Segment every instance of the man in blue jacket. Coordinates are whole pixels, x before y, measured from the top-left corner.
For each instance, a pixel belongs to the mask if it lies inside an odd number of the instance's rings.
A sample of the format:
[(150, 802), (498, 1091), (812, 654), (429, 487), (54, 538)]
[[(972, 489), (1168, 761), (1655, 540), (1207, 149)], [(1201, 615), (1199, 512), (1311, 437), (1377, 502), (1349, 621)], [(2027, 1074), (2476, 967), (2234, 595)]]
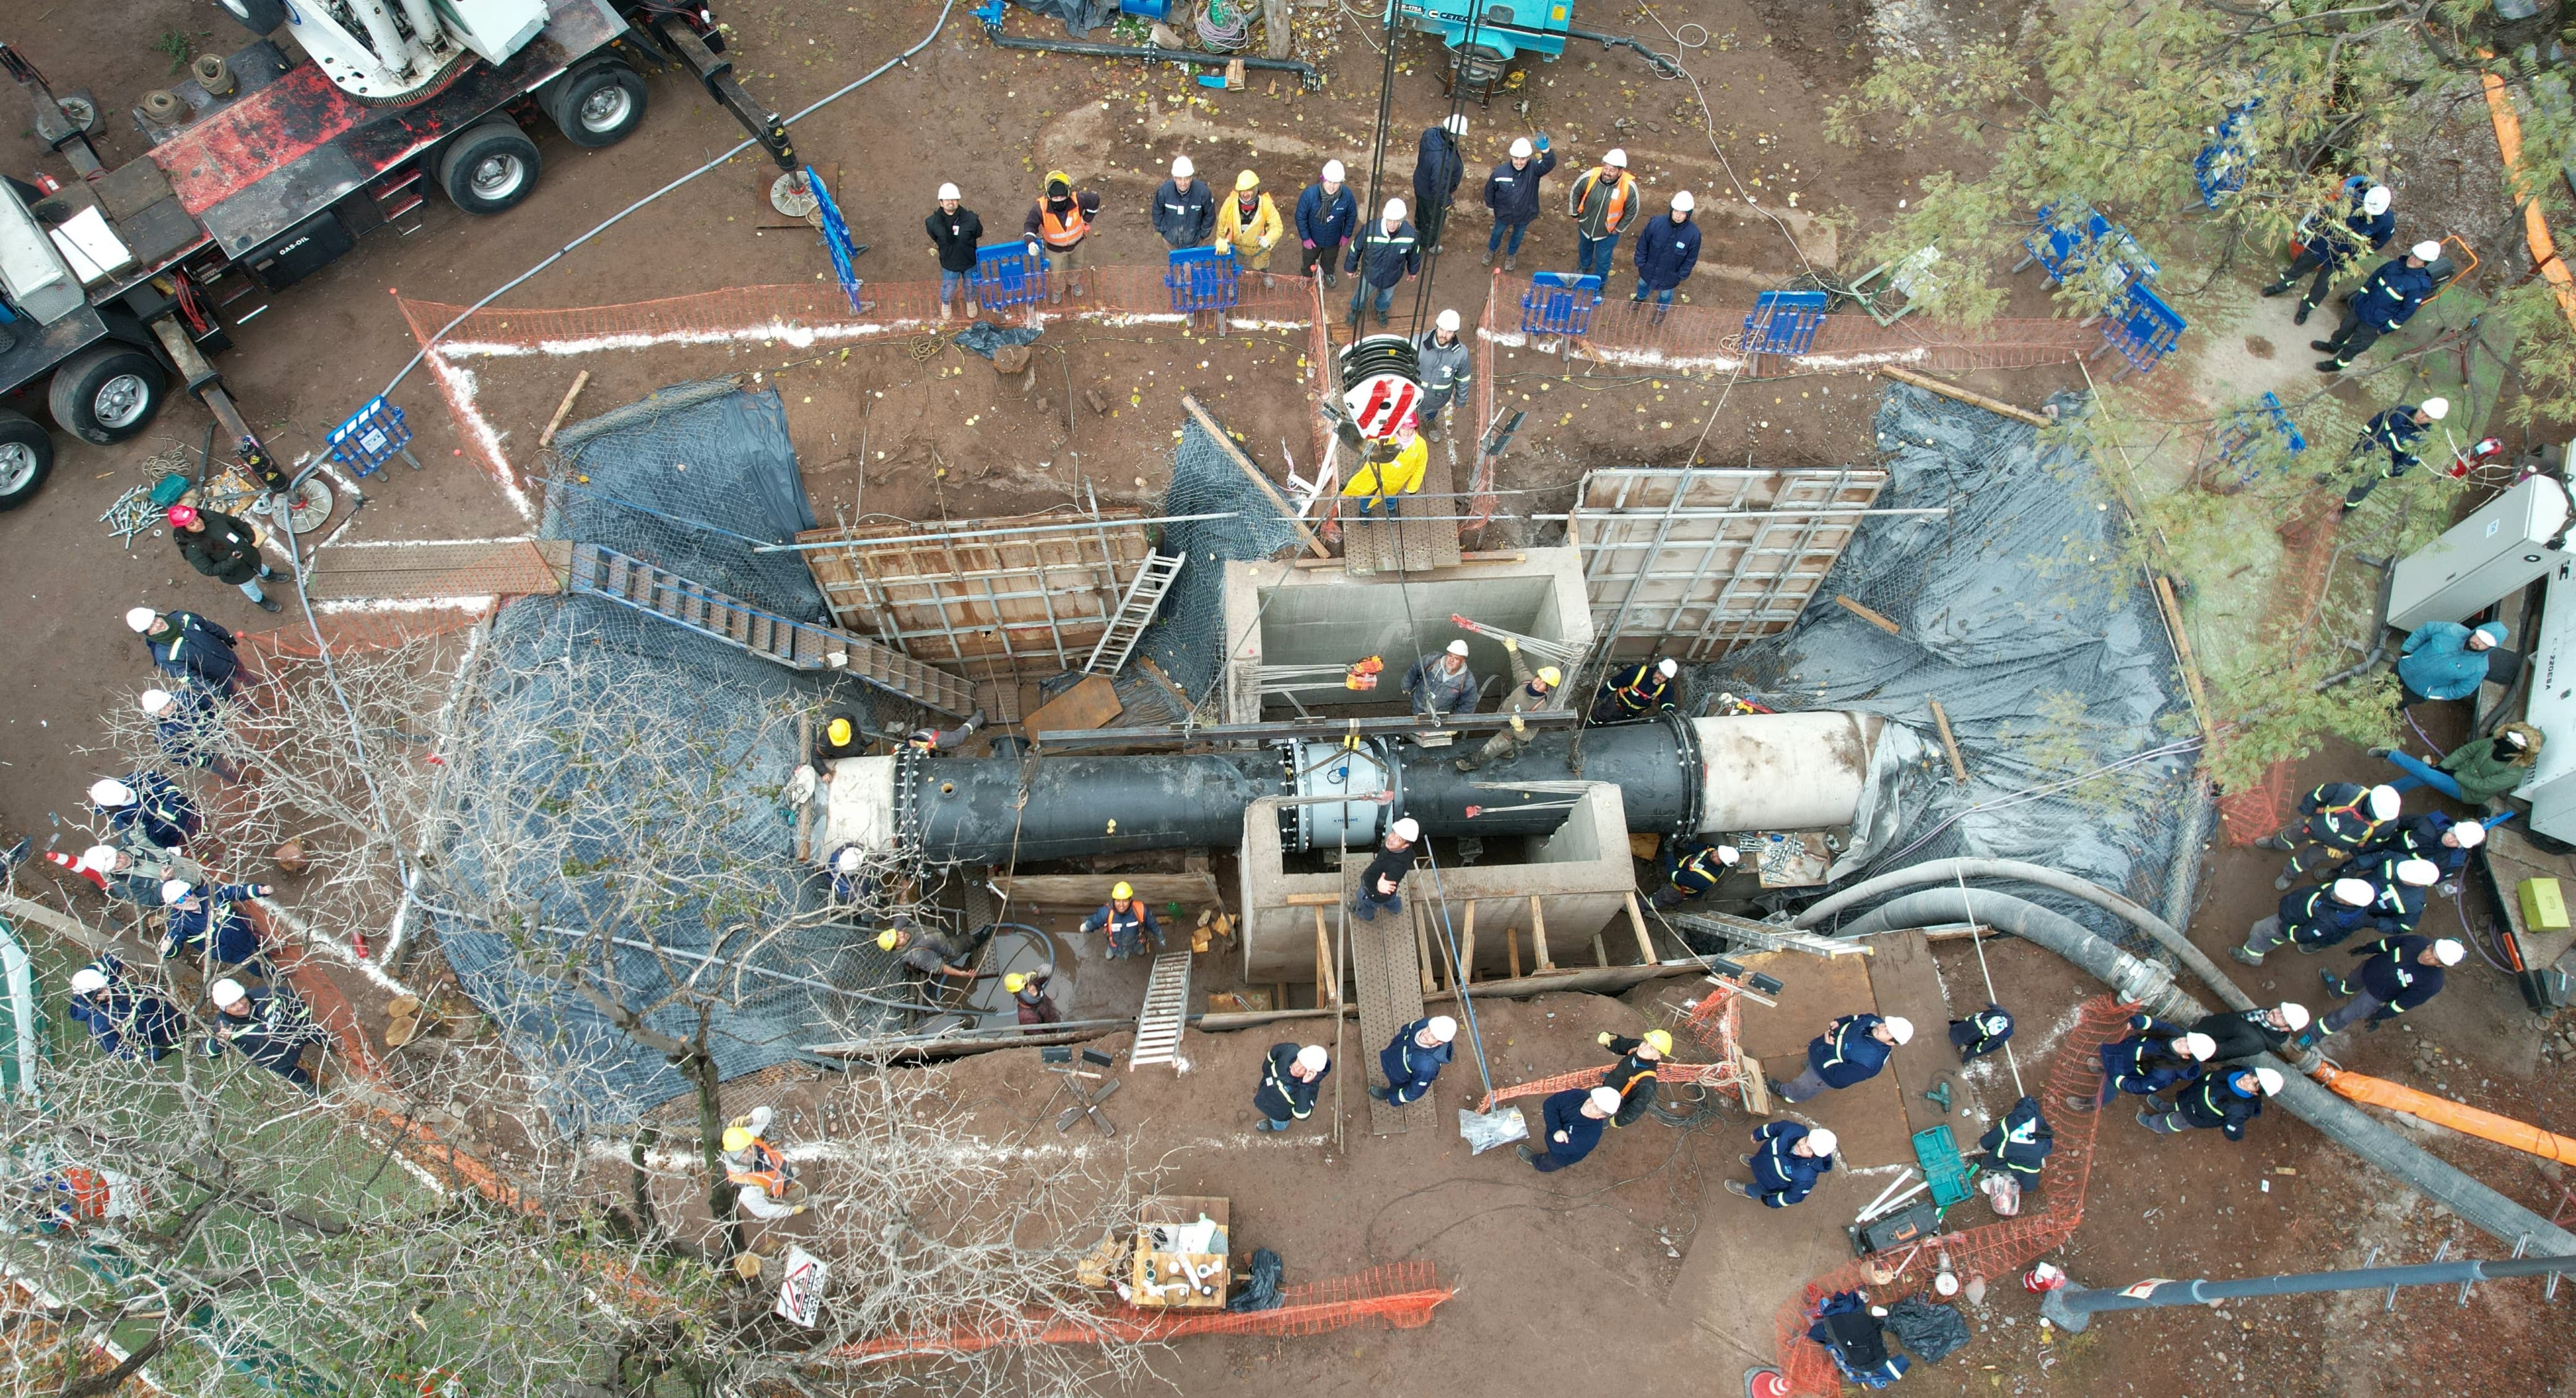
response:
[(1306, 1119), (1312, 1115), (1324, 1077), (1331, 1071), (1330, 1052), (1321, 1045), (1298, 1045), (1284, 1041), (1269, 1048), (1253, 1104), (1263, 1119), (1256, 1123), (1256, 1131), (1275, 1132), (1288, 1130), (1293, 1121)]
[(1767, 1123), (1752, 1133), (1757, 1151), (1738, 1157), (1754, 1171), (1751, 1185), (1731, 1179), (1724, 1182), (1726, 1191), (1776, 1209), (1805, 1201), (1819, 1176), (1832, 1170), (1838, 1141), (1833, 1131), (1783, 1119)]
[(1457, 1023), (1453, 1017), (1444, 1015), (1421, 1018), (1402, 1027), (1379, 1057), (1387, 1086), (1367, 1085), (1368, 1096), (1402, 1106), (1428, 1094), (1442, 1068), (1452, 1060)]
[[(2446, 418), (2449, 407), (2447, 399), (2434, 395), (2419, 406), (2398, 404), (2370, 418), (2348, 454), (2346, 460), (2384, 450), (2386, 462), (2375, 475), (2368, 476), (2349, 489), (2341, 507), (2346, 513), (2358, 507), (2382, 480), (2395, 479), (2422, 463), (2413, 446), (2431, 425)], [(2321, 483), (2331, 483), (2332, 475), (2319, 477)]]
[(144, 689), (138, 700), (141, 710), (153, 721), (156, 743), (163, 755), (177, 765), (203, 767), (225, 783), (236, 784), (241, 780), (241, 768), (221, 753), (225, 727), (216, 692), (208, 688), (183, 683), (174, 691), (157, 688)]
[(2336, 863), (2369, 844), (2400, 815), (2401, 795), (2391, 786), (2328, 781), (2300, 797), (2300, 822), (2256, 841), (2258, 847), (2292, 854), (2275, 888), (2285, 888), (2303, 871)]
[(1829, 1089), (1850, 1088), (1879, 1074), (1891, 1052), (1912, 1038), (1913, 1026), (1905, 1017), (1858, 1013), (1835, 1020), (1825, 1033), (1809, 1042), (1806, 1069), (1776, 1089), (1781, 1100), (1792, 1104), (1806, 1101)]
[(2097, 1052), (2104, 1081), (2091, 1096), (2066, 1095), (2062, 1100), (2067, 1108), (2080, 1113), (2093, 1112), (2122, 1094), (2152, 1096), (2189, 1079), (2216, 1054), (2216, 1042), (2206, 1034), (2191, 1031), (2142, 1013), (2130, 1016), (2128, 1036), (2099, 1046)]
[(2043, 1161), (2053, 1152), (2053, 1133), (2034, 1097), (2025, 1095), (1978, 1139), (1978, 1149), (1987, 1156), (1991, 1168), (2000, 1168), (2025, 1192), (2038, 1187)]
[(2441, 257), (2441, 244), (2426, 240), (2415, 245), (2404, 258), (2388, 260), (2346, 301), (2346, 311), (2333, 337), (2311, 343), (2312, 348), (2327, 352), (2330, 357), (2317, 363), (2319, 372), (2336, 373), (2347, 367), (2382, 336), (2400, 329), (2439, 288), (2428, 268)]
[(1207, 245), (1217, 218), (1217, 204), (1206, 183), (1194, 180), (1194, 163), (1185, 155), (1173, 159), (1170, 178), (1159, 186), (1154, 199), (1151, 224), (1170, 249), (1179, 250)]
[(161, 951), (164, 960), (196, 962), (203, 956), (219, 967), (248, 966), (263, 979), (271, 978), (260, 959), (257, 931), (236, 904), (272, 895), (275, 889), (266, 885), (219, 885), (202, 889), (183, 880), (166, 880), (161, 890), (167, 924)]
[(2478, 820), (2460, 821), (2441, 811), (2426, 811), (2398, 821), (2348, 863), (2332, 872), (2338, 877), (2355, 872), (2353, 865), (2387, 851), (2435, 864), (2447, 892), (2456, 891), (2446, 885), (2456, 880), (2475, 850), (2484, 843), (2488, 828)]
[(2357, 176), (2346, 181), (2346, 199), (2353, 209), (2338, 220), (2329, 222), (2327, 213), (2314, 214), (2302, 227), (2303, 239), (2293, 260), (2260, 294), (2267, 298), (2286, 293), (2300, 277), (2315, 271), (2314, 283), (2298, 304), (2293, 324), (2304, 324), (2313, 309), (2323, 301), (2334, 279), (2367, 252), (2383, 250), (2392, 239), (2396, 222), (2391, 208), (2393, 197), (2389, 189)]
[(1686, 189), (1675, 194), (1667, 218), (1647, 221), (1636, 242), (1633, 255), (1638, 280), (1631, 303), (1642, 304), (1652, 291), (1656, 303), (1651, 323), (1662, 324), (1680, 284), (1692, 274), (1701, 249), (1702, 231), (1692, 218), (1696, 197)]
[(157, 1061), (181, 1041), (186, 1021), (175, 1005), (126, 979), (121, 961), (111, 953), (76, 971), (71, 978), (68, 1008), (71, 1017), (85, 1025), (100, 1050), (109, 1055), (143, 1062)]
[(2271, 1067), (2249, 1068), (2239, 1067), (2204, 1073), (2183, 1086), (2170, 1109), (2152, 1097), (2138, 1116), (2139, 1123), (2160, 1134), (2178, 1134), (2187, 1129), (2219, 1129), (2229, 1141), (2242, 1141), (2246, 1123), (2262, 1113), (2264, 1099), (2277, 1094), (2285, 1083), (2280, 1073)]
[(124, 842), (140, 840), (163, 850), (178, 849), (202, 828), (202, 817), (191, 801), (169, 778), (155, 772), (135, 772), (122, 779), (102, 779), (91, 786), (88, 794), (93, 805), (105, 816), (111, 838)]
[(1351, 323), (1356, 329), (1364, 306), (1373, 302), (1378, 326), (1388, 325), (1395, 288), (1402, 282), (1420, 274), (1422, 255), (1416, 227), (1408, 221), (1402, 199), (1388, 199), (1380, 220), (1365, 226), (1354, 236), (1344, 269), (1361, 273), (1351, 307)]
[(2243, 945), (2229, 950), (2232, 957), (2247, 965), (2261, 965), (2268, 952), (2297, 938), (2305, 945), (2330, 945), (2371, 924), (2377, 891), (2365, 878), (2341, 877), (2324, 884), (2292, 890), (2280, 900), (2275, 914), (2253, 924)]
[(1490, 268), (1499, 249), (1504, 255), (1504, 270), (1512, 270), (1529, 226), (1541, 213), (1541, 182), (1558, 165), (1546, 133), (1539, 133), (1534, 140), (1518, 137), (1511, 145), (1508, 159), (1493, 168), (1484, 189), (1484, 202), (1494, 219), (1483, 263)]
[(302, 1000), (289, 989), (273, 986), (249, 991), (231, 978), (215, 980), (207, 992), (218, 1012), (205, 1047), (208, 1057), (218, 1056), (228, 1046), (310, 1094), (320, 1091), (314, 1075), (300, 1063), (306, 1045), (323, 1042), (325, 1035)]
[(1322, 168), (1320, 181), (1305, 188), (1295, 205), (1294, 222), (1302, 250), (1301, 276), (1311, 276), (1320, 265), (1326, 287), (1337, 286), (1341, 245), (1349, 239), (1357, 223), (1357, 199), (1345, 185), (1346, 171), (1341, 161), (1329, 159)]
[(1447, 217), (1463, 177), (1463, 155), (1458, 144), (1468, 126), (1464, 114), (1451, 114), (1439, 125), (1426, 129), (1420, 137), (1412, 180), (1422, 237), (1434, 256), (1442, 251), (1441, 243)]
[(2502, 621), (2488, 621), (2472, 629), (2455, 622), (2437, 620), (2418, 627), (2404, 639), (2396, 669), (2406, 705), (2472, 698), (2490, 673), (2487, 652), (2507, 639), (2510, 632)]
[(2432, 939), (2412, 934), (2382, 938), (2352, 951), (2368, 958), (2350, 976), (2339, 976), (2330, 971), (2320, 974), (2330, 993), (2352, 997), (2320, 1020), (2318, 1037), (2335, 1034), (2366, 1018), (2371, 1029), (2428, 1001), (2444, 987), (2447, 969), (2465, 960), (2465, 944), (2453, 938)]
[(1547, 1096), (1543, 1102), (1541, 1114), (1545, 1149), (1535, 1151), (1526, 1144), (1515, 1145), (1516, 1153), (1541, 1173), (1555, 1172), (1581, 1160), (1596, 1147), (1610, 1119), (1622, 1105), (1618, 1090), (1604, 1085), (1588, 1088), (1570, 1088)]
[(204, 685), (228, 697), (234, 692), (239, 665), (233, 635), (224, 627), (185, 609), (160, 614), (147, 607), (135, 607), (125, 615), (129, 627), (144, 639), (155, 667), (172, 678)]

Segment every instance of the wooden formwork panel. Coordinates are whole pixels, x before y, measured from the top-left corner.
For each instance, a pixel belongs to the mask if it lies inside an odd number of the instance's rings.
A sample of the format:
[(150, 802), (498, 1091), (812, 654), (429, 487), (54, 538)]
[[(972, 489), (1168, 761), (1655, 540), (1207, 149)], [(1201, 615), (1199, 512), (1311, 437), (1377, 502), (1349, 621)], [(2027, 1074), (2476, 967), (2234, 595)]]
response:
[(1883, 489), (1888, 473), (1875, 468), (1698, 469), (1621, 468), (1589, 473), (1568, 520), (1569, 541), (1580, 551), (1596, 634), (1620, 650), (1655, 650), (1693, 660), (1713, 659), (1743, 642), (1785, 631), (1812, 598)]
[(1016, 669), (1019, 661), (1071, 669), (1087, 660), (1150, 549), (1140, 511), (1126, 510), (1081, 516), (1039, 515), (956, 522), (930, 530), (914, 524), (822, 529), (798, 534), (799, 544), (834, 543), (845, 547), (807, 549), (802, 556), (844, 628), (894, 644), (916, 659), (944, 663), (988, 662), (969, 673)]

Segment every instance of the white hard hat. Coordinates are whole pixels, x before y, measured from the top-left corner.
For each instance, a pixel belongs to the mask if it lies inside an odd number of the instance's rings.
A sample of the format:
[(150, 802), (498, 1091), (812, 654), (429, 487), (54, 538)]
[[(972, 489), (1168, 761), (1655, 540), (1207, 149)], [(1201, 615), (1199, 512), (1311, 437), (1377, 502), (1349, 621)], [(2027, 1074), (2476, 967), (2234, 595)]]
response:
[(2427, 240), (2414, 245), (2410, 250), (2411, 255), (2418, 260), (2428, 263), (2440, 259), (2443, 245), (2436, 241)]
[(227, 1008), (248, 999), (246, 991), (238, 982), (230, 978), (223, 978), (214, 982), (208, 989), (209, 999), (220, 1008)]
[(2383, 784), (2372, 787), (2368, 793), (2368, 802), (2371, 815), (2374, 819), (2383, 821), (2393, 819), (2398, 815), (2401, 808), (2401, 796), (2393, 786)]
[(953, 183), (944, 183), (938, 187), (937, 200), (962, 200), (962, 193), (957, 185)]
[(130, 629), (138, 634), (147, 633), (158, 616), (151, 607), (138, 606), (128, 610), (125, 614), (125, 620)]
[(2487, 833), (2484, 823), (2477, 821), (2463, 821), (2451, 827), (2450, 833), (2457, 848), (2465, 850), (2477, 848), (2484, 843)]
[(2464, 960), (2466, 953), (2465, 945), (2457, 939), (2449, 938), (2435, 940), (2433, 947), (2437, 960), (2444, 966), (2456, 966)]
[(190, 895), (193, 890), (192, 885), (182, 879), (168, 879), (160, 885), (160, 896), (164, 906), (175, 905)]
[(1463, 113), (1454, 113), (1442, 120), (1442, 127), (1457, 136), (1464, 136), (1467, 131), (1467, 121)]
[(1715, 847), (1716, 854), (1721, 863), (1730, 867), (1739, 863), (1742, 856), (1739, 848), (1731, 844), (1720, 844)]
[(1383, 207), (1382, 218), (1388, 221), (1400, 221), (1406, 216), (1406, 206), (1400, 198), (1389, 198)]
[(2446, 398), (2435, 396), (2426, 399), (2421, 405), (2421, 410), (2434, 421), (2442, 421), (2447, 417), (2450, 407)]
[(1419, 839), (1420, 827), (1415, 819), (1407, 817), (1396, 820), (1390, 828), (1390, 832), (1397, 838), (1410, 842)]
[(1534, 149), (1530, 141), (1525, 138), (1516, 138), (1511, 144), (1509, 151), (1511, 157), (1517, 159), (1527, 159), (1533, 155)]
[(1897, 1044), (1902, 1045), (1910, 1041), (1914, 1033), (1914, 1026), (1910, 1019), (1900, 1016), (1885, 1016), (1882, 1021)]
[(1438, 329), (1454, 333), (1460, 328), (1461, 318), (1455, 309), (1444, 309), (1438, 315), (1435, 322)]
[(1336, 159), (1331, 159), (1326, 162), (1321, 171), (1322, 178), (1327, 182), (1340, 183), (1346, 179), (1346, 171), (1343, 163)]
[(1837, 1135), (1829, 1129), (1819, 1127), (1811, 1129), (1804, 1138), (1815, 1155), (1826, 1156), (1835, 1153), (1839, 1144)]
[(1605, 1113), (1615, 1113), (1622, 1104), (1622, 1097), (1617, 1089), (1606, 1086), (1598, 1086), (1591, 1089), (1588, 1095), (1589, 1104)]
[(861, 866), (861, 853), (856, 847), (843, 849), (835, 858), (835, 866), (841, 873), (856, 873)]
[(1463, 639), (1458, 639), (1450, 642), (1445, 649), (1447, 654), (1461, 658), (1466, 658), (1469, 654), (1469, 647)]
[(1674, 210), (1685, 213), (1691, 212), (1695, 207), (1695, 197), (1691, 191), (1685, 190), (1676, 193), (1672, 200), (1671, 206)]
[(2336, 879), (2330, 887), (2331, 897), (2350, 906), (2359, 907), (2368, 905), (2375, 895), (2371, 885), (2364, 879), (2346, 877)]
[(2282, 1089), (2284, 1082), (2282, 1075), (2276, 1070), (2266, 1067), (2258, 1067), (2253, 1071), (2265, 1096), (2277, 1095)]
[(2291, 1031), (2297, 1031), (2305, 1029), (2311, 1021), (2311, 1015), (2304, 1005), (2294, 1002), (2284, 1002), (2276, 1007)]
[(2361, 206), (2366, 214), (2375, 215), (2386, 212), (2393, 202), (2393, 193), (2385, 185), (2374, 185), (2365, 192)]
[(142, 711), (148, 715), (157, 716), (176, 703), (174, 698), (168, 691), (158, 688), (151, 688), (142, 692), (139, 697), (139, 704)]
[(113, 779), (100, 779), (92, 784), (87, 794), (94, 804), (111, 807), (124, 806), (135, 802), (136, 794), (126, 783)]
[(2429, 887), (2440, 878), (2440, 869), (2430, 861), (2418, 858), (2400, 861), (2394, 870), (2401, 883), (2416, 887)]
[(80, 857), (80, 863), (90, 869), (106, 873), (113, 868), (119, 852), (114, 846), (102, 844), (87, 848)]
[(2192, 1058), (2205, 1061), (2213, 1057), (2217, 1048), (2212, 1036), (2198, 1032), (2188, 1032), (2178, 1041), (2185, 1053)]
[(70, 980), (70, 989), (77, 993), (94, 994), (107, 988), (108, 980), (105, 974), (93, 967), (84, 967), (74, 972)]
[(1311, 1071), (1321, 1071), (1328, 1066), (1330, 1058), (1329, 1052), (1322, 1045), (1306, 1045), (1299, 1050), (1296, 1059), (1297, 1063)]
[(1628, 164), (1628, 158), (1624, 149), (1613, 147), (1603, 155), (1603, 165), (1625, 170)]
[(1678, 673), (1678, 661), (1668, 657), (1658, 661), (1657, 670), (1660, 675), (1668, 679), (1675, 677)]
[(1457, 1030), (1457, 1021), (1452, 1017), (1444, 1015), (1431, 1017), (1426, 1027), (1435, 1039), (1444, 1043), (1454, 1040)]

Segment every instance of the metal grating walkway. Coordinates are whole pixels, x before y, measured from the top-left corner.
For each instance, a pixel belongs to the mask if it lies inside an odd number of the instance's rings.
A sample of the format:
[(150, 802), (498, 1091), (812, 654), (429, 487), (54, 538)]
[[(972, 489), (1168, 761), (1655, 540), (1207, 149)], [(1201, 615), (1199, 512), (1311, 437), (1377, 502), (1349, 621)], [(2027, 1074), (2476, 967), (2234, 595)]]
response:
[(1129, 1060), (1131, 1068), (1157, 1064), (1177, 1064), (1188, 1006), (1191, 952), (1181, 951), (1158, 954), (1154, 959), (1140, 1012)]
[(1361, 516), (1356, 498), (1338, 501), (1343, 534), (1345, 571), (1352, 574), (1409, 573), (1456, 566), (1462, 561), (1457, 516), (1464, 501), (1452, 494), (1454, 475), (1450, 457), (1456, 441), (1454, 436), (1429, 450), (1424, 486), (1418, 495), (1396, 497), (1392, 503), (1400, 516), (1396, 522)]
[[(1378, 1083), (1377, 1057), (1401, 1027), (1423, 1016), (1424, 1008), (1415, 936), (1416, 889), (1428, 886), (1420, 874), (1408, 874), (1402, 886), (1406, 912), (1396, 916), (1381, 912), (1372, 922), (1349, 917), (1352, 989), (1360, 1009), (1360, 1081)], [(1372, 1135), (1386, 1135), (1436, 1127), (1433, 1095), (1401, 1107), (1369, 1098)], [(1361, 869), (1356, 863), (1345, 872), (1343, 893), (1346, 905), (1356, 896)]]

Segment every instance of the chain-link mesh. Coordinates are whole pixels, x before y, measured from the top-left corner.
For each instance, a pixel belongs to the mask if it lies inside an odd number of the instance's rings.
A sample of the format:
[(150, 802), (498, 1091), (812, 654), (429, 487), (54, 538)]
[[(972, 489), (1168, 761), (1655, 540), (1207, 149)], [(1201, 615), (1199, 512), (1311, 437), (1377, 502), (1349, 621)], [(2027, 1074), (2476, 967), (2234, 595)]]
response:
[(1146, 632), (1138, 652), (1151, 658), (1195, 700), (1205, 699), (1230, 641), (1224, 634), (1224, 562), (1269, 558), (1298, 539), (1293, 524), (1193, 418), (1184, 421), (1182, 439), (1173, 452), (1171, 483), (1163, 504), (1166, 516), (1233, 512), (1235, 517), (1168, 525), (1159, 549), (1188, 558), (1165, 599), (1159, 619)]

